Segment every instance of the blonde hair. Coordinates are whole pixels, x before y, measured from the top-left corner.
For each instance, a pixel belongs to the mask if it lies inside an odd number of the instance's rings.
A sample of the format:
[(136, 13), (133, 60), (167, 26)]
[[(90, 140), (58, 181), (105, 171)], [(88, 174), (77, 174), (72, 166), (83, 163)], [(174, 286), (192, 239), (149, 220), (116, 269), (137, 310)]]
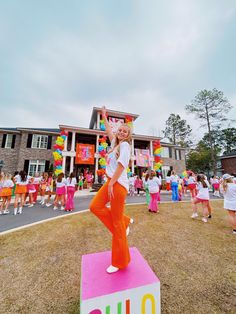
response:
[(225, 192), (226, 192), (228, 187), (228, 183), (233, 183), (233, 178), (229, 178), (227, 179), (223, 179), (223, 184), (222, 185), (224, 193)]
[(120, 144), (123, 142), (127, 142), (130, 146), (132, 142), (132, 132), (130, 126), (128, 124), (124, 123), (124, 124), (120, 125), (123, 126), (127, 127), (128, 131), (128, 134), (127, 138), (126, 138), (121, 141), (119, 140), (117, 135), (115, 135), (115, 140), (114, 147), (108, 152), (111, 153), (113, 151), (115, 151), (116, 158), (118, 159), (120, 154)]

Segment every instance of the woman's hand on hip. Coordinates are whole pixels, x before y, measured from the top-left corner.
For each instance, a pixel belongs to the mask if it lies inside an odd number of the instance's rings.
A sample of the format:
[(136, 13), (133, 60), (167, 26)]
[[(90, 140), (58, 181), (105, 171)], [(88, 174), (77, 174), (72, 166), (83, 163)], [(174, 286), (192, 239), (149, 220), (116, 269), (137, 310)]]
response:
[(110, 200), (113, 198), (114, 198), (113, 189), (113, 183), (109, 182), (108, 187), (108, 196)]

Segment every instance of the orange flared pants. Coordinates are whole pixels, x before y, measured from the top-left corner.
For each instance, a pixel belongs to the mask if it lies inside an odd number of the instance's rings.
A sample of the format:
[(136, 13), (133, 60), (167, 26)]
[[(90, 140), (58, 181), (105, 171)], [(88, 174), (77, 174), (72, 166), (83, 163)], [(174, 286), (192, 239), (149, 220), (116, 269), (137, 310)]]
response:
[[(108, 185), (110, 181), (109, 179), (100, 189), (95, 196), (91, 202), (90, 206), (90, 210), (97, 216), (108, 229), (112, 235), (112, 259), (111, 264), (116, 267), (121, 268), (125, 268), (130, 261), (130, 256), (126, 234), (126, 229), (130, 222), (130, 218), (124, 214), (125, 201), (127, 194), (127, 190), (121, 185), (117, 181), (113, 186), (113, 191), (114, 197), (109, 201), (108, 194)], [(110, 201), (110, 208), (105, 205)]]

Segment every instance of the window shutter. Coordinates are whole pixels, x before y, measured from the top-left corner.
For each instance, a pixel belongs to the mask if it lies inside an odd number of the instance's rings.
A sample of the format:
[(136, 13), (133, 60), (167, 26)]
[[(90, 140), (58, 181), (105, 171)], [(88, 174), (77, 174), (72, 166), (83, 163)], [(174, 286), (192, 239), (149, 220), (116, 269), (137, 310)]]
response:
[(14, 134), (12, 139), (12, 143), (11, 148), (14, 149), (15, 145), (16, 135)]
[(48, 136), (48, 138), (47, 149), (51, 149), (52, 141), (52, 136)]
[(169, 158), (172, 158), (172, 149), (173, 148), (169, 147)]
[(179, 160), (181, 160), (181, 150), (179, 150)]
[(28, 134), (27, 145), (26, 147), (29, 148), (31, 148), (32, 144), (32, 134)]
[(25, 160), (24, 163), (24, 170), (26, 173), (27, 174), (28, 174), (29, 166), (29, 160)]
[(3, 134), (2, 147), (3, 148), (5, 148), (6, 140), (7, 134)]
[(175, 149), (175, 158), (177, 161), (177, 151)]
[(48, 172), (49, 171), (50, 161), (48, 160), (46, 160), (45, 165), (45, 172)]

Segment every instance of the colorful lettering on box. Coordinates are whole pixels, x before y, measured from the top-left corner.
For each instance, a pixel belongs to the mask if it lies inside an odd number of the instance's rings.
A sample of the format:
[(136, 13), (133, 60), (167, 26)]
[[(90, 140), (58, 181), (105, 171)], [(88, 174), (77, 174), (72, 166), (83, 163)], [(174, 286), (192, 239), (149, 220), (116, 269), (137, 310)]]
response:
[(155, 306), (155, 299), (153, 295), (151, 294), (146, 294), (143, 296), (142, 303), (142, 314), (146, 314), (146, 301), (149, 300), (151, 301), (152, 307), (152, 314), (155, 314), (156, 313)]

